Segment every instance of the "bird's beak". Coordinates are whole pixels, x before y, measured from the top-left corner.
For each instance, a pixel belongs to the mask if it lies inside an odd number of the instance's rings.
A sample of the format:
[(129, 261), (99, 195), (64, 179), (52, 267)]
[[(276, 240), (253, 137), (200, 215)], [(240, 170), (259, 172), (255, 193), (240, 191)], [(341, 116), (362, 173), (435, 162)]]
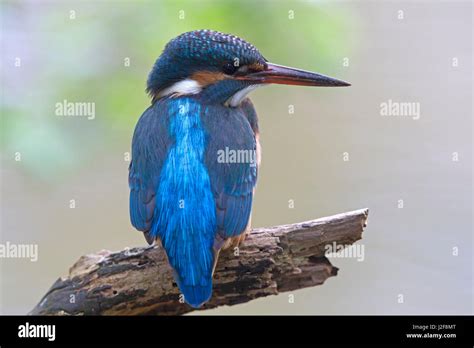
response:
[(256, 83), (269, 84), (280, 84), (291, 85), (312, 86), (331, 87), (350, 86), (350, 84), (346, 82), (320, 74), (293, 68), (270, 63), (267, 64), (267, 69), (260, 71), (251, 73), (239, 78), (241, 79), (253, 81)]

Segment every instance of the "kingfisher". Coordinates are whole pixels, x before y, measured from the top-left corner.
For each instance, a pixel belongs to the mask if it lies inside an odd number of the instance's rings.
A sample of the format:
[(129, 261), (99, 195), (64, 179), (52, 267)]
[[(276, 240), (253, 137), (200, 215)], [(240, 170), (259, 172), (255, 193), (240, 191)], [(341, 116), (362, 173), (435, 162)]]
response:
[(151, 104), (140, 117), (133, 134), (132, 145), (132, 159), (129, 167), (130, 217), (132, 225), (143, 234), (148, 244), (161, 243), (174, 273), (174, 278), (186, 302), (194, 308), (201, 307), (212, 295), (212, 278), (220, 250), (237, 247), (250, 229), (252, 205), (260, 162), (259, 128), (257, 114), (247, 94), (256, 88), (270, 84), (331, 87), (349, 86), (349, 83), (320, 74), (270, 63), (253, 45), (236, 36), (211, 30), (196, 30), (179, 35), (168, 43), (154, 65), (147, 79), (147, 91), (151, 98)]

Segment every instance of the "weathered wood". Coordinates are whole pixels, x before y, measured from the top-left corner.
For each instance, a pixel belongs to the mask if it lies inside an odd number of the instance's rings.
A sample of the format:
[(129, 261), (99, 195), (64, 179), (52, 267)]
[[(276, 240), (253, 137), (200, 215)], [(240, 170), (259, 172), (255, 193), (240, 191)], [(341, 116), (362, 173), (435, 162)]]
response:
[[(279, 226), (253, 229), (239, 249), (221, 252), (214, 276), (214, 289), (212, 298), (202, 309), (247, 302), (257, 298), (321, 284), (328, 278), (337, 274), (338, 269), (331, 264), (325, 256), (325, 246), (334, 243), (347, 246), (360, 239), (368, 217), (368, 209), (359, 210), (305, 222)], [(180, 302), (180, 293), (172, 277), (172, 272), (167, 262), (165, 253), (161, 247), (143, 247), (123, 250), (119, 252), (102, 251), (95, 254), (82, 256), (71, 268), (67, 277), (58, 279), (39, 303), (30, 313), (34, 315), (178, 315), (194, 310), (189, 305)]]

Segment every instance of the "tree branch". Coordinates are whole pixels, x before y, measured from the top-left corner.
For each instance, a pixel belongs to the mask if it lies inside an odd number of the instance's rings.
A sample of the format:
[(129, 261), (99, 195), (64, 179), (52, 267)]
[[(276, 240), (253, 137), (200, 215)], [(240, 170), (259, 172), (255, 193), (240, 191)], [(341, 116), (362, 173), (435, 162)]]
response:
[[(222, 251), (214, 276), (214, 287), (212, 299), (201, 308), (205, 309), (247, 302), (257, 298), (321, 284), (329, 277), (337, 275), (338, 269), (331, 264), (325, 256), (325, 246), (334, 243), (345, 246), (349, 245), (360, 239), (368, 217), (368, 208), (300, 223), (253, 229), (239, 249)], [(163, 249), (159, 247), (139, 247), (116, 252), (104, 251), (94, 254), (82, 256), (71, 268), (67, 277), (58, 279), (30, 314), (37, 315), (178, 315), (194, 310), (189, 305), (180, 302), (180, 293), (175, 283)]]

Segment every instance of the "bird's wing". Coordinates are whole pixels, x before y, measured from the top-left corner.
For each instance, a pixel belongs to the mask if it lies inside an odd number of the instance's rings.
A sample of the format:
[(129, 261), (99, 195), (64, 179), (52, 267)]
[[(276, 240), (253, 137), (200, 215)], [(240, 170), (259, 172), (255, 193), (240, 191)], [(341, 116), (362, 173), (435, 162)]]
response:
[(148, 243), (152, 244), (155, 238), (150, 232), (152, 225), (156, 204), (155, 197), (161, 171), (167, 154), (172, 141), (168, 131), (169, 118), (163, 113), (161, 108), (150, 106), (142, 115), (135, 129), (132, 144), (132, 160), (129, 167), (130, 207), (130, 217), (132, 225), (138, 230), (143, 232)]
[[(223, 107), (219, 110), (211, 109), (207, 111), (215, 114), (211, 116), (207, 115), (207, 128), (212, 135), (209, 141), (206, 154), (206, 161), (216, 206), (216, 214), (217, 232), (224, 239), (242, 234), (246, 229), (251, 213), (254, 188), (257, 180), (257, 167), (255, 159), (256, 147), (255, 135), (243, 109)], [(252, 164), (248, 161), (242, 161), (242, 156), (235, 159), (241, 162), (232, 163), (232, 151), (240, 151), (245, 150), (239, 153), (244, 155), (249, 154), (254, 158), (246, 157), (253, 160)], [(222, 159), (219, 154), (224, 154), (224, 163)], [(216, 115), (217, 111), (221, 114)]]

